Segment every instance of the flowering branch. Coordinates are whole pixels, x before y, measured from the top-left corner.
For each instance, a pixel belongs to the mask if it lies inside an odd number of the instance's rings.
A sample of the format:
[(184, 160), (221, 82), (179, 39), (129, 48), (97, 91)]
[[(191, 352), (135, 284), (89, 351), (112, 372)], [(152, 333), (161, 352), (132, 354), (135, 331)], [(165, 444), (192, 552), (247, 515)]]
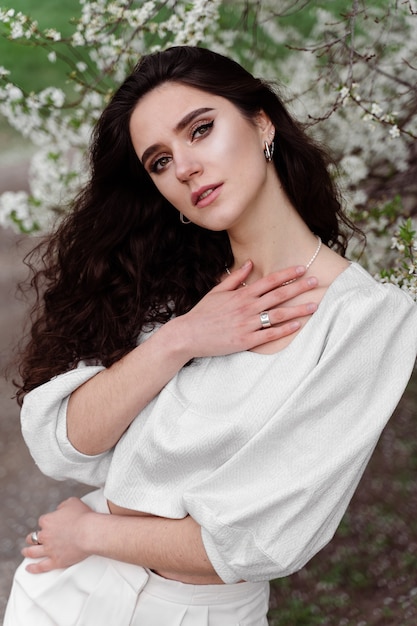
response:
[[(51, 64), (59, 58), (66, 64), (73, 91), (70, 97), (54, 86), (29, 94), (23, 86), (14, 84), (7, 69), (0, 66), (0, 113), (37, 147), (30, 169), (30, 192), (7, 193), (0, 196), (0, 223), (8, 224), (26, 232), (48, 229), (83, 183), (83, 160), (93, 125), (116, 87), (131, 70), (143, 53), (175, 45), (203, 45), (233, 56), (256, 74), (276, 80), (278, 75), (286, 85), (285, 98), (287, 104), (313, 135), (331, 148), (338, 167), (333, 173), (343, 188), (348, 210), (362, 221), (373, 253), (363, 259), (374, 273), (413, 292), (415, 275), (415, 238), (412, 217), (417, 211), (417, 201), (413, 183), (417, 176), (417, 86), (415, 60), (417, 56), (417, 13), (412, 2), (387, 1), (384, 9), (380, 3), (352, 1), (349, 9), (340, 15), (317, 7), (311, 0), (242, 0), (231, 3), (220, 0), (102, 0), (80, 0), (81, 17), (75, 21), (73, 34), (65, 38), (55, 29), (40, 30), (36, 21), (12, 9), (0, 9), (0, 31), (11, 40), (43, 47)], [(308, 34), (299, 24), (306, 9), (315, 17)], [(225, 27), (223, 22), (226, 9), (234, 22)], [(387, 216), (395, 204), (395, 219)], [(400, 193), (402, 202), (395, 200)]]

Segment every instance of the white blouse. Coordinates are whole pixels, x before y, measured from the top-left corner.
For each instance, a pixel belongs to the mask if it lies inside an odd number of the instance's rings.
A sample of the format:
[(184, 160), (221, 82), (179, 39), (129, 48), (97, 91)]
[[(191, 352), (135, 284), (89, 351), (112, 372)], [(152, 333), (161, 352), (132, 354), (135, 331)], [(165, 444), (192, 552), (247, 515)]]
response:
[(381, 433), (398, 402), (411, 375), (417, 352), (417, 307), (405, 293), (393, 286), (378, 283), (354, 262), (329, 287), (317, 311), (288, 346), (272, 356), (247, 351), (228, 356), (196, 359), (190, 366), (182, 368), (136, 418), (113, 450), (96, 456), (83, 455), (73, 448), (66, 436), (66, 405), (71, 392), (104, 368), (84, 365), (57, 377), (27, 394), (22, 411), (22, 428), (27, 445), (43, 473), (58, 479), (72, 478), (91, 485), (104, 486), (106, 498), (121, 506), (170, 518), (181, 518), (189, 514), (202, 526), (202, 538), (208, 555), (219, 576), (228, 583), (244, 580), (256, 581), (285, 576), (299, 569), (331, 539), (345, 511)]

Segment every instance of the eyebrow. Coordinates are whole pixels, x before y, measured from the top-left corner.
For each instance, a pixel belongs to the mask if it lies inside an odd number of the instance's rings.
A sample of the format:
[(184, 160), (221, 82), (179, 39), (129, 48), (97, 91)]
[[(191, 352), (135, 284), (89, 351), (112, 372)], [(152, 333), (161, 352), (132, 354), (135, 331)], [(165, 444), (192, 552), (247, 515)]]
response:
[[(202, 107), (192, 111), (185, 115), (177, 124), (174, 129), (174, 132), (178, 134), (180, 132), (185, 128), (196, 118), (205, 113), (209, 112), (213, 110), (213, 108), (206, 107)], [(141, 160), (143, 165), (147, 161), (152, 154), (162, 148), (162, 144), (153, 144), (145, 150), (142, 156)]]

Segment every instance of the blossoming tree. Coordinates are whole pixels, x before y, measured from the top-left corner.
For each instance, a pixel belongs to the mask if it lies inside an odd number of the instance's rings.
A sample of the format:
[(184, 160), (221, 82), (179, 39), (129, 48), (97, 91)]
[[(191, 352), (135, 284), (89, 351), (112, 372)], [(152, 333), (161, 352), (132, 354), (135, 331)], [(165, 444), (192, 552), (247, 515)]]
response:
[[(173, 45), (204, 45), (233, 56), (258, 75), (285, 85), (282, 92), (287, 104), (316, 137), (330, 147), (338, 166), (334, 172), (343, 190), (348, 210), (362, 225), (369, 243), (361, 259), (381, 280), (394, 282), (417, 298), (417, 243), (414, 218), (417, 207), (417, 62), (417, 8), (414, 0), (355, 0), (322, 4), (332, 10), (320, 8), (310, 0), (243, 0), (231, 3), (225, 0), (80, 0), (81, 16), (75, 23), (72, 36), (65, 38), (55, 29), (40, 30), (36, 21), (12, 8), (0, 8), (0, 33), (14, 41), (27, 42), (44, 48), (51, 64), (59, 57), (67, 63), (69, 79), (74, 87), (72, 97), (53, 86), (29, 94), (23, 85), (16, 85), (7, 68), (0, 67), (0, 113), (36, 147), (30, 170), (30, 191), (7, 192), (0, 196), (0, 223), (27, 232), (46, 231), (65, 208), (84, 180), (84, 160), (92, 127), (116, 86), (136, 63), (141, 54)], [(299, 17), (308, 13), (309, 24), (300, 26)], [(353, 256), (359, 253), (359, 244), (350, 249)]]

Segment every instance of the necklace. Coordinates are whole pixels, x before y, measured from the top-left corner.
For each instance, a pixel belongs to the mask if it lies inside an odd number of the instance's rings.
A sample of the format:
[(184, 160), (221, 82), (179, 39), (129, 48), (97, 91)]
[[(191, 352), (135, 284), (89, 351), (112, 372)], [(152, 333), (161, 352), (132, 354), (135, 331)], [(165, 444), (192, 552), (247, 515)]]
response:
[[(317, 257), (319, 253), (322, 246), (322, 241), (320, 237), (316, 235), (318, 243), (318, 244), (315, 251), (313, 255), (306, 265), (305, 266), (306, 270), (308, 270), (311, 266)], [(281, 284), (281, 286), (284, 286), (289, 284), (293, 282), (295, 282), (296, 278), (295, 278)], [(226, 264), (225, 269), (227, 274), (230, 275), (231, 273), (227, 265)], [(242, 287), (243, 286), (247, 286), (247, 283), (243, 282), (241, 282)]]

